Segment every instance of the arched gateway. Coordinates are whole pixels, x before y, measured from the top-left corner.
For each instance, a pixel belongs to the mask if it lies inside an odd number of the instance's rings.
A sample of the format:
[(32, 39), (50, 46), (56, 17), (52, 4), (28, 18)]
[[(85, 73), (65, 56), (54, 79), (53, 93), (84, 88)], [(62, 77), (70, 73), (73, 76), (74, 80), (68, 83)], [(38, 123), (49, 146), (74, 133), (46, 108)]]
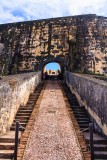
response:
[(61, 77), (63, 80), (64, 72), (66, 69), (66, 65), (64, 60), (60, 58), (51, 58), (53, 59), (48, 59), (40, 63), (39, 67), (39, 71), (40, 69), (42, 71), (42, 75), (43, 77), (43, 72), (44, 68), (46, 65), (47, 64), (53, 62), (55, 62), (59, 64), (61, 69)]

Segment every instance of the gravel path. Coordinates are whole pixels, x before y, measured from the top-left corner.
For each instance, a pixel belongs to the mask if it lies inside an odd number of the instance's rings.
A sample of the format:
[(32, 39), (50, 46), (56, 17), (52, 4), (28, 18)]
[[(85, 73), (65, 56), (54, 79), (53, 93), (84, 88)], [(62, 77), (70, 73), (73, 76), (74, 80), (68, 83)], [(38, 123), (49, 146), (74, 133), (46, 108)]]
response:
[(40, 105), (38, 116), (36, 117), (34, 127), (31, 132), (25, 152), (23, 160), (82, 160), (82, 156), (80, 151), (72, 124), (68, 115), (68, 111), (65, 104), (63, 95), (59, 85), (58, 82), (53, 81), (49, 81), (44, 92), (43, 98)]

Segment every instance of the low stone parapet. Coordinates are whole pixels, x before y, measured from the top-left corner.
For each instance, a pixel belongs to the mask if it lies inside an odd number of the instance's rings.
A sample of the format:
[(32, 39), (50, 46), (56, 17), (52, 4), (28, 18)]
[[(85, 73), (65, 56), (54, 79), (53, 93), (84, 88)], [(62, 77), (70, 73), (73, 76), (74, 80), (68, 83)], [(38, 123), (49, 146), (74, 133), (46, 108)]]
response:
[(90, 75), (82, 75), (69, 72), (66, 72), (66, 81), (68, 85), (72, 91), (76, 96), (81, 106), (85, 106), (85, 107), (90, 115), (91, 118), (95, 128), (97, 131), (102, 132), (106, 135), (107, 135), (107, 82), (94, 78)]
[(27, 102), (30, 94), (33, 93), (34, 90), (36, 86), (40, 83), (41, 79), (41, 73), (39, 72), (35, 73), (34, 72), (30, 73), (20, 74), (8, 76), (3, 77), (2, 81), (1, 79), (0, 82), (0, 134), (4, 134), (7, 130), (9, 130), (12, 123), (15, 115), (18, 109), (21, 105), (26, 105)]

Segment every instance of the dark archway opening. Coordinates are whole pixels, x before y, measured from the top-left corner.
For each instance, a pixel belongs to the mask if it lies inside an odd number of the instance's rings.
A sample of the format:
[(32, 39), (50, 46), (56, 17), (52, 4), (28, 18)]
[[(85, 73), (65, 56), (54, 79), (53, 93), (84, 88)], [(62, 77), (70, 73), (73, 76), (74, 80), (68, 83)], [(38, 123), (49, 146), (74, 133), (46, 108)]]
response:
[(63, 78), (63, 74), (64, 68), (63, 70), (63, 65), (58, 62), (52, 62), (54, 61), (50, 62), (49, 62), (45, 64), (42, 68), (42, 79), (49, 80), (47, 79), (56, 80), (62, 80)]

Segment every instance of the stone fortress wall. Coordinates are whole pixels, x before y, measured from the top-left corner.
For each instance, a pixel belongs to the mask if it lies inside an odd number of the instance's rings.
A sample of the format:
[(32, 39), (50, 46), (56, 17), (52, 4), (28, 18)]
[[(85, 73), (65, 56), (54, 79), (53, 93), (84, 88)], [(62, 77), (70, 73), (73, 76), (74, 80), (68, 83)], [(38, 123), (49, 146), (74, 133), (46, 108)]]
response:
[(72, 92), (75, 94), (81, 106), (85, 107), (89, 114), (93, 123), (94, 127), (98, 132), (102, 132), (103, 134), (107, 135), (107, 82), (103, 81), (100, 80), (95, 78), (91, 75), (78, 74), (69, 72), (66, 72), (66, 80), (67, 84)]
[(0, 82), (0, 135), (5, 133), (5, 132), (9, 130), (12, 123), (15, 115), (20, 106), (22, 106), (26, 105), (27, 102), (30, 94), (33, 93), (33, 92), (38, 84), (41, 82), (41, 73), (39, 72), (35, 73), (31, 73), (17, 74), (15, 77), (14, 75), (3, 77), (2, 81), (1, 79)]
[[(64, 60), (69, 69), (71, 64), (72, 66), (73, 61), (77, 61), (75, 68), (79, 68), (79, 70), (84, 71), (88, 71), (102, 74), (107, 72), (107, 18), (89, 14), (89, 15), (72, 16), (68, 17), (54, 18), (43, 20), (39, 20), (23, 22), (14, 23), (6, 24), (1, 24), (0, 27), (0, 70), (7, 74), (12, 74), (31, 71), (38, 70), (40, 63), (49, 59), (59, 58)], [(69, 45), (70, 40), (76, 40), (76, 50), (73, 56), (72, 61), (69, 58), (71, 53)], [(78, 62), (76, 58), (76, 57), (78, 57)]]

